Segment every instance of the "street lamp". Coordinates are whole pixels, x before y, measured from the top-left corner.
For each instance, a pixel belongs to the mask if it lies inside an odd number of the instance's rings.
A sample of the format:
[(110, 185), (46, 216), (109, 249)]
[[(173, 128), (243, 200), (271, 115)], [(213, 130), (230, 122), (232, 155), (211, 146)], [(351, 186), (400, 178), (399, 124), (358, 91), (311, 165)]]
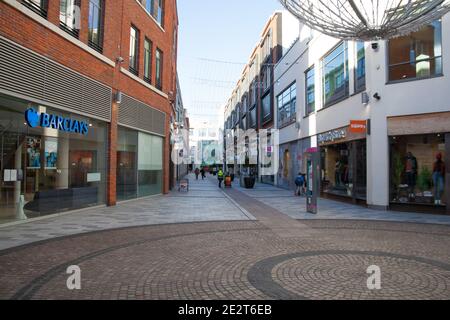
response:
[(422, 26), (432, 22), (450, 11), (450, 0), (320, 0), (279, 0), (285, 8), (306, 25), (324, 34), (341, 39), (366, 41), (386, 39), (407, 34), (417, 30)]

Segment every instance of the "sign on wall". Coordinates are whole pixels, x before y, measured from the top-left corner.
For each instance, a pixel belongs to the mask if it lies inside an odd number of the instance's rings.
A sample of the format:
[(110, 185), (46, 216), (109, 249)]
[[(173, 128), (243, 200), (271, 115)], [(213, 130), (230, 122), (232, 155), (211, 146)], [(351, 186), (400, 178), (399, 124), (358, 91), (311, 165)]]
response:
[(27, 124), (32, 128), (40, 127), (45, 128), (50, 128), (65, 132), (72, 133), (77, 133), (87, 135), (89, 131), (89, 124), (86, 122), (51, 114), (45, 113), (46, 112), (41, 113), (37, 112), (35, 108), (30, 108), (25, 111), (25, 119)]
[(353, 133), (366, 133), (367, 129), (367, 121), (365, 120), (351, 120), (350, 127), (350, 132)]

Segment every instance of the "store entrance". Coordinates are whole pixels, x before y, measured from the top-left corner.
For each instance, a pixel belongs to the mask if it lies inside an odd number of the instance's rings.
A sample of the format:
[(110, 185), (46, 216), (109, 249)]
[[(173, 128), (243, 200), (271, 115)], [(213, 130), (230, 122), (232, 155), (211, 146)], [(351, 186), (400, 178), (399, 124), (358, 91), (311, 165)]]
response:
[(355, 141), (325, 146), (321, 148), (322, 187), (322, 192), (325, 196), (328, 195), (342, 197), (351, 199), (365, 201), (367, 200), (367, 163), (366, 140)]

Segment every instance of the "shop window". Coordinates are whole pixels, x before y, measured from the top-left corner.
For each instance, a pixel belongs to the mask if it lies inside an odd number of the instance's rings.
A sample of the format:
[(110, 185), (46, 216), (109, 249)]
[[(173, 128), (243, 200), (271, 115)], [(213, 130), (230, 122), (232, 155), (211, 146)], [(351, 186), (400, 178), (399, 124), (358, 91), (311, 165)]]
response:
[(446, 151), (444, 134), (434, 134), (432, 135), (400, 136), (390, 138), (391, 150), (391, 166), (390, 170), (391, 184), (391, 202), (395, 203), (404, 204), (437, 205), (436, 206), (445, 205), (445, 185), (444, 181), (446, 169), (445, 167)]
[(60, 0), (60, 27), (65, 31), (73, 36), (77, 38), (79, 37), (80, 20), (80, 4), (79, 0)]
[(160, 137), (150, 135), (145, 133), (139, 132), (138, 137), (138, 197), (148, 196), (162, 193), (163, 153), (163, 139)]
[(409, 35), (393, 39), (389, 41), (389, 81), (396, 81), (410, 79), (417, 79), (435, 76), (442, 74), (442, 40), (441, 21), (435, 21), (435, 22), (422, 28), (418, 31), (414, 32)]
[(57, 117), (90, 123), (87, 134), (71, 133), (53, 128), (31, 127), (24, 120), (25, 111), (33, 104), (29, 102), (0, 95), (0, 130), (3, 143), (0, 146), (0, 166), (2, 170), (0, 177), (0, 222), (37, 217), (49, 214), (93, 206), (105, 203), (106, 193), (106, 165), (107, 161), (106, 142), (106, 127), (105, 123), (45, 106), (32, 106), (36, 111)]
[(355, 92), (359, 92), (365, 90), (366, 86), (366, 69), (365, 48), (365, 43), (363, 42), (357, 42), (356, 45), (356, 57), (355, 78)]
[(277, 98), (278, 113), (279, 125), (281, 127), (291, 123), (296, 120), (296, 84), (295, 82), (280, 94)]
[(315, 69), (316, 68), (312, 67), (305, 73), (306, 83), (306, 108), (305, 115), (307, 116), (314, 112), (315, 110)]
[(48, 0), (21, 0), (21, 3), (25, 6), (41, 16), (45, 18), (47, 18), (48, 4)]
[(139, 73), (139, 31), (136, 27), (132, 26), (131, 25), (130, 34), (130, 43), (129, 64), (129, 69), (133, 74), (138, 75)]
[(340, 196), (366, 200), (367, 195), (366, 140), (357, 141), (327, 146), (321, 148), (322, 185), (322, 189), (324, 193)]
[(348, 55), (347, 42), (342, 42), (331, 52), (323, 58), (323, 76), (324, 98), (325, 107), (333, 104), (348, 96), (349, 94), (348, 62)]
[(103, 50), (103, 35), (104, 29), (103, 31), (104, 21), (104, 0), (89, 0), (89, 12), (88, 39), (88, 43), (90, 47), (101, 53)]

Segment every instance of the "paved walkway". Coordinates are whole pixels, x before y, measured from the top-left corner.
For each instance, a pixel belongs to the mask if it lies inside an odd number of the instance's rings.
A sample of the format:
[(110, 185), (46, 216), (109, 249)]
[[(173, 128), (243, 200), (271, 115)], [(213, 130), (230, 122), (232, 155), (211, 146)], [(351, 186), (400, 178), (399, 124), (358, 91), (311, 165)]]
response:
[(258, 183), (254, 189), (249, 189), (241, 188), (236, 181), (233, 188), (237, 189), (252, 198), (258, 200), (271, 207), (295, 219), (308, 220), (326, 219), (337, 220), (364, 220), (418, 223), (441, 224), (450, 225), (450, 216), (418, 213), (410, 213), (374, 210), (354, 205), (326, 199), (319, 199), (319, 211), (317, 215), (313, 215), (306, 212), (306, 198), (302, 197), (294, 197), (294, 192), (268, 185)]
[(9, 226), (0, 226), (0, 250), (16, 246), (53, 238), (88, 232), (136, 226), (213, 221), (230, 221), (253, 220), (253, 216), (242, 210), (231, 200), (226, 197), (214, 184), (212, 180), (197, 181), (191, 177), (191, 184), (189, 193), (180, 193), (176, 191), (167, 196), (157, 196), (144, 199), (121, 203), (114, 207), (105, 207), (85, 210), (47, 218), (27, 223)]
[[(243, 190), (237, 187), (223, 191), (215, 189), (213, 177), (206, 181), (193, 181), (191, 194), (173, 193), (167, 196), (133, 202), (105, 210), (102, 214), (113, 216), (108, 225), (96, 225), (96, 231), (78, 234), (69, 229), (66, 236), (0, 251), (0, 299), (231, 299), (250, 300), (259, 299), (449, 299), (450, 293), (450, 225), (402, 223), (365, 220), (298, 219), (284, 213), (286, 206), (280, 203), (279, 207), (269, 200), (276, 192), (288, 199), (288, 194), (269, 186), (259, 186), (254, 190)], [(166, 221), (179, 220), (183, 213), (171, 204), (178, 201), (188, 205), (187, 220), (211, 221), (218, 217), (227, 217), (230, 221), (181, 224), (177, 223), (151, 226), (141, 226), (99, 231), (104, 227), (113, 227), (119, 221), (123, 224), (132, 217), (147, 217), (139, 223), (156, 221), (159, 216), (170, 216)], [(66, 283), (68, 266), (78, 265), (82, 271), (81, 290), (68, 290)], [(367, 268), (373, 264), (381, 268), (381, 290), (369, 290)], [(129, 215), (122, 216), (120, 212), (126, 208)]]

